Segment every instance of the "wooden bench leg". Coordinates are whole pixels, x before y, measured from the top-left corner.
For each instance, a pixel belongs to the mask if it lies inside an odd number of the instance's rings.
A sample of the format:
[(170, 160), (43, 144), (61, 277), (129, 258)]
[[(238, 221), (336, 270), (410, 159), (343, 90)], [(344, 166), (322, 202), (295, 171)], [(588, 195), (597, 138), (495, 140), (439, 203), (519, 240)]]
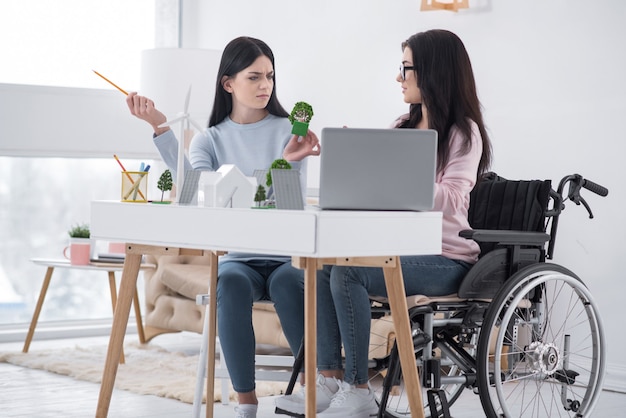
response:
[(46, 272), (42, 286), (36, 306), (31, 322), (25, 341), (23, 348), (23, 353), (27, 353), (29, 349), (30, 344), (34, 335), (34, 333), (42, 307), (51, 279), (55, 267), (48, 267)]

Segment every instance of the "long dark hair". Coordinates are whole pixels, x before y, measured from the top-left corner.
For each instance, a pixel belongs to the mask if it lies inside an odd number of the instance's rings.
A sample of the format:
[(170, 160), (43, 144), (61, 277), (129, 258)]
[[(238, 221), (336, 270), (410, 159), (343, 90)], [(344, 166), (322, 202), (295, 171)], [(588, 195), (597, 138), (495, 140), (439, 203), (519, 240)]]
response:
[[(412, 50), (413, 65), (418, 87), (421, 92), (422, 101), (428, 112), (429, 128), (438, 131), (438, 169), (442, 171), (449, 159), (449, 144), (451, 127), (456, 126), (465, 138), (461, 151), (467, 153), (471, 146), (471, 127), (470, 120), (477, 124), (482, 140), (483, 150), (477, 173), (478, 178), (489, 169), (492, 156), (491, 143), (484, 124), (471, 63), (467, 52), (461, 39), (453, 33), (445, 30), (431, 30), (414, 34), (402, 44), (402, 50), (408, 47)], [(422, 119), (421, 104), (411, 104), (408, 118), (398, 126), (404, 128), (415, 128)]]
[[(224, 76), (230, 77), (250, 66), (258, 57), (263, 55), (269, 58), (274, 68), (274, 56), (272, 51), (268, 45), (261, 40), (249, 37), (238, 37), (229, 42), (223, 51), (216, 81), (214, 102), (208, 125), (210, 127), (218, 124), (227, 116), (231, 113), (233, 106), (232, 98), (231, 94), (225, 91), (222, 85), (222, 80)], [(282, 106), (278, 100), (276, 94), (276, 78), (274, 74), (274, 86), (268, 103), (266, 108), (271, 114), (283, 117), (287, 117), (289, 114)]]

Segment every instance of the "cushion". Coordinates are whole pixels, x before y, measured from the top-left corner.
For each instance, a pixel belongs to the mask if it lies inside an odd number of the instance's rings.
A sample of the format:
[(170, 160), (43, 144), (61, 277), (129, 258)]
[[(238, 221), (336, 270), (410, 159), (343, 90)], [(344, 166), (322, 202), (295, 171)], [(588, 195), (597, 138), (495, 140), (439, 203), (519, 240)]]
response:
[(161, 277), (161, 282), (177, 293), (195, 301), (197, 294), (206, 294), (208, 291), (210, 271), (210, 266), (193, 264), (167, 264), (163, 266)]

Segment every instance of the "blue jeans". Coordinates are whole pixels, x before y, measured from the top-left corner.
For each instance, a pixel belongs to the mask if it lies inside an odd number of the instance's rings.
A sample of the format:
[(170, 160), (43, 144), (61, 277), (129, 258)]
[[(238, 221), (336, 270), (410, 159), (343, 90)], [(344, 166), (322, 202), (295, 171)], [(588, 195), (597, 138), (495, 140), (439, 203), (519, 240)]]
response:
[[(345, 362), (344, 381), (355, 385), (368, 383), (368, 358), (371, 316), (369, 295), (387, 297), (386, 288), (382, 268), (366, 267), (326, 266), (317, 273), (318, 304), (317, 308), (318, 316), (318, 370), (343, 370), (341, 351), (342, 342), (346, 358)], [(451, 294), (457, 291), (461, 281), (471, 266), (470, 264), (440, 256), (403, 256), (400, 261), (407, 295), (421, 294), (431, 296), (438, 296)]]
[(269, 260), (256, 260), (248, 261), (228, 260), (219, 264), (217, 290), (217, 324), (223, 358), (226, 364), (235, 391), (241, 393), (252, 392), (255, 388), (255, 338), (252, 323), (252, 305), (254, 301), (271, 300), (279, 316), (283, 330), (293, 353), (297, 353), (302, 342), (304, 323), (304, 271), (291, 266), (291, 260), (284, 262)]

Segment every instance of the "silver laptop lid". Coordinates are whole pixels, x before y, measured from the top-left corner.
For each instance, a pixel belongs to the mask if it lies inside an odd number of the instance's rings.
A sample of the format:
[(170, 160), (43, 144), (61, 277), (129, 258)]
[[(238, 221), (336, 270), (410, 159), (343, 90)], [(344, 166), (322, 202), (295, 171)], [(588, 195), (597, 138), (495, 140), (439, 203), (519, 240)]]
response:
[(436, 166), (437, 132), (433, 130), (399, 129), (327, 128), (322, 128), (321, 146), (319, 206), (324, 209), (373, 210), (431, 210), (434, 203), (434, 190)]

